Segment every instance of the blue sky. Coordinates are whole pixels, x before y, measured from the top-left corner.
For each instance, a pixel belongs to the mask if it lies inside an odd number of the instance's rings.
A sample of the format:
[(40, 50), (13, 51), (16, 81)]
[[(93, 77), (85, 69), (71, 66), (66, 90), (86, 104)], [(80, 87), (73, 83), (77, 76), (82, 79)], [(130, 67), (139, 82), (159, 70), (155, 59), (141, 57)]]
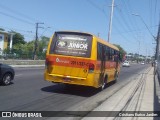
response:
[[(39, 36), (44, 35), (50, 38), (54, 32), (60, 30), (73, 30), (87, 32), (97, 35), (99, 34), (101, 38), (107, 41), (108, 36), (109, 24), (109, 19), (111, 7), (110, 7), (112, 0), (1, 0), (0, 7), (0, 27), (5, 29), (5, 31), (14, 30), (24, 35), (26, 41), (34, 40), (35, 36), (35, 22), (41, 22), (45, 24), (39, 25), (45, 29), (39, 28)], [(132, 52), (133, 53), (138, 53), (145, 55), (153, 55), (155, 47), (154, 41), (152, 35), (156, 36), (157, 34), (159, 21), (160, 21), (160, 0), (115, 0), (115, 3), (113, 19), (112, 30), (110, 42), (112, 43), (121, 45), (128, 53)], [(133, 16), (132, 13), (139, 14), (141, 18), (137, 16)], [(145, 23), (151, 32), (152, 36), (146, 28)], [(143, 18), (145, 25), (142, 20)]]

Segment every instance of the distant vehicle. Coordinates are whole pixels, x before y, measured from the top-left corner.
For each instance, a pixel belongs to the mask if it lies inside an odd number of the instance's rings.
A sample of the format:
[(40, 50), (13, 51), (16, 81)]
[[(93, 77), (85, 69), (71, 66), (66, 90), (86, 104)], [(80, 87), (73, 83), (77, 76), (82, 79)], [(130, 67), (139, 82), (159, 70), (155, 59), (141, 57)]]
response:
[(146, 63), (142, 62), (141, 61), (141, 65), (144, 65)]
[(130, 65), (129, 61), (124, 61), (122, 65), (124, 67), (130, 67)]
[(15, 73), (14, 70), (11, 66), (5, 64), (1, 64), (0, 62), (0, 83), (4, 85), (9, 85), (14, 78)]
[(55, 32), (54, 36), (51, 38), (48, 47), (46, 57), (46, 67), (44, 75), (45, 79), (45, 80), (56, 83), (62, 83), (66, 84), (79, 85), (90, 86), (95, 88), (99, 88), (103, 89), (107, 83), (118, 80), (117, 79), (120, 71), (119, 54), (119, 49), (115, 46), (99, 38), (94, 35), (88, 33), (69, 31), (58, 31), (60, 32)]

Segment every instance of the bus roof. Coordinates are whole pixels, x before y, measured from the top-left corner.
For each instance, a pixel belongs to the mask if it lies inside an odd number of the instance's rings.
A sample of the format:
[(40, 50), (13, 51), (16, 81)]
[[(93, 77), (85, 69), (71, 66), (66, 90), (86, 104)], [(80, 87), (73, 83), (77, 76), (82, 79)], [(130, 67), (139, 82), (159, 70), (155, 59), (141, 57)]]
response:
[(93, 34), (85, 32), (79, 31), (57, 31), (54, 33), (80, 33), (88, 35), (90, 35), (97, 38), (98, 42), (99, 42), (108, 46), (118, 51), (119, 51), (118, 47), (117, 47), (114, 45), (100, 38)]
[(93, 36), (93, 37), (97, 37), (98, 38), (98, 42), (99, 42), (108, 46), (118, 51), (119, 51), (119, 48), (116, 46), (100, 38), (94, 35)]

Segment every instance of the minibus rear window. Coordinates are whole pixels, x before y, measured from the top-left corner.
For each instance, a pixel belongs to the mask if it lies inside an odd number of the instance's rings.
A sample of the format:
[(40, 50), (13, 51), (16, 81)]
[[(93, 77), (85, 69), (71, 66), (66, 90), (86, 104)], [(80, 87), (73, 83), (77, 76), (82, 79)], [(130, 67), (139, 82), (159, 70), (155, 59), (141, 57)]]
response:
[(91, 55), (92, 40), (92, 36), (87, 34), (77, 34), (75, 33), (71, 34), (63, 33), (59, 34), (57, 32), (54, 36), (54, 37), (51, 44), (50, 50), (50, 54), (54, 54), (70, 56), (85, 57), (89, 58)]

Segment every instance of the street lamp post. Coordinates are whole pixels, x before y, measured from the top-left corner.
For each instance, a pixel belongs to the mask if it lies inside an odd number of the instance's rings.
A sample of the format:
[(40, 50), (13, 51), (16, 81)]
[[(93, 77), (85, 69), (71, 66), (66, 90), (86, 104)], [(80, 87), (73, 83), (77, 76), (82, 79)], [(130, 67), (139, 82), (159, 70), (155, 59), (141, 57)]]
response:
[(151, 36), (155, 39), (154, 35), (153, 35), (145, 22), (142, 17), (138, 14), (132, 13), (132, 15), (139, 17), (149, 32)]

